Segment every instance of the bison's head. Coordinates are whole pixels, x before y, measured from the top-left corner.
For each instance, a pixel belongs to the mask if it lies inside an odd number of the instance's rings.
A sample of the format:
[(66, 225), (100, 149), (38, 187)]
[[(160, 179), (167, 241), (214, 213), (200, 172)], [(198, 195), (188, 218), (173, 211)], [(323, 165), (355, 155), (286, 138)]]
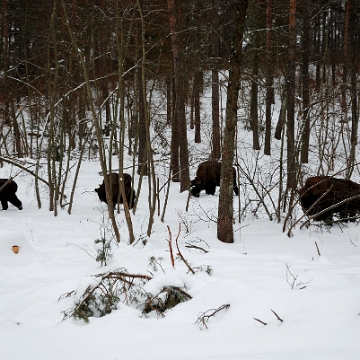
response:
[(100, 200), (101, 201), (106, 203), (107, 205), (106, 194), (105, 190), (100, 184), (100, 187), (93, 190), (97, 193)]
[(191, 195), (196, 196), (194, 197), (199, 197), (199, 194), (203, 188), (203, 184), (201, 179), (199, 177), (195, 177), (190, 183), (191, 187)]
[(190, 181), (190, 185), (193, 186), (201, 186), (202, 184), (202, 182), (200, 178), (199, 177), (195, 177), (194, 179)]

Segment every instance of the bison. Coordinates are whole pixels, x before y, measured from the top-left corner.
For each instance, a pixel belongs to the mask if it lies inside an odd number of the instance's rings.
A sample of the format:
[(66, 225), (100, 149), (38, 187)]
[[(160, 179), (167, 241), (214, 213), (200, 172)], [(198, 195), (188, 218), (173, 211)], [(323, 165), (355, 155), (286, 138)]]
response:
[[(350, 180), (336, 178), (328, 176), (315, 176), (307, 179), (304, 186), (299, 191), (301, 205), (304, 212), (311, 216), (323, 211), (323, 213), (314, 217), (314, 221), (324, 221), (330, 223), (333, 221), (333, 215), (335, 214), (344, 221), (346, 221), (356, 216), (356, 214), (360, 212), (360, 185)], [(345, 200), (351, 198), (354, 197), (337, 206), (335, 205)], [(335, 206), (327, 211), (324, 210), (332, 206)]]
[(0, 199), (2, 206), (3, 210), (7, 210), (8, 208), (8, 202), (9, 202), (15, 206), (20, 210), (23, 210), (22, 203), (18, 198), (16, 194), (18, 187), (17, 183), (15, 181), (7, 179), (0, 179)]
[[(135, 203), (136, 193), (132, 187), (132, 179), (130, 174), (124, 173), (123, 178), (125, 190), (126, 201), (130, 209), (132, 209)], [(111, 173), (109, 176), (112, 188), (112, 199), (114, 208), (117, 203), (123, 204), (123, 198), (120, 192), (119, 183), (119, 174), (115, 173)], [(99, 188), (96, 188), (95, 191), (98, 194), (100, 201), (107, 203), (105, 187), (105, 180), (103, 183), (99, 185)]]
[[(200, 163), (196, 173), (196, 177), (190, 182), (191, 188), (191, 194), (196, 197), (199, 197), (200, 191), (205, 190), (207, 194), (214, 195), (215, 193), (216, 186), (220, 186), (221, 161), (214, 160), (210, 160)], [(238, 195), (239, 191), (236, 180), (236, 171), (233, 167), (233, 190), (236, 195)]]

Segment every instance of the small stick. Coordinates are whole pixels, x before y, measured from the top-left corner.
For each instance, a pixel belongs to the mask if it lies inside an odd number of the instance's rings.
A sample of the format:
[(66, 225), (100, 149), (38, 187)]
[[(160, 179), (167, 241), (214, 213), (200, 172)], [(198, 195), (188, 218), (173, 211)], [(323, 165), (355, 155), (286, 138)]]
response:
[(192, 248), (200, 250), (206, 253), (208, 253), (208, 251), (204, 249), (203, 248), (192, 244), (186, 243), (185, 247), (188, 248)]
[(321, 254), (317, 243), (315, 240), (315, 243), (317, 250), (319, 256), (321, 256)]
[(264, 325), (266, 325), (268, 324), (259, 319), (255, 318), (252, 318), (255, 320)]
[(201, 329), (205, 327), (207, 330), (208, 328), (207, 323), (211, 317), (213, 317), (219, 312), (230, 307), (230, 304), (223, 304), (223, 305), (216, 309), (212, 309), (205, 312), (201, 314), (198, 318), (196, 322), (196, 324), (199, 324)]
[(179, 231), (175, 240), (176, 245), (178, 252), (177, 256), (178, 255), (187, 267), (189, 271), (193, 274), (195, 274), (195, 272), (191, 267), (182, 254), (179, 247), (178, 240), (180, 235), (181, 227), (181, 222), (179, 225)]
[(171, 231), (169, 226), (167, 226), (167, 227), (169, 234), (169, 240), (167, 240), (168, 242), (170, 254), (171, 262), (173, 268), (175, 269), (175, 264), (173, 252), (172, 243), (172, 236)]
[(280, 322), (283, 322), (283, 318), (282, 320), (274, 310), (270, 309), (276, 317)]

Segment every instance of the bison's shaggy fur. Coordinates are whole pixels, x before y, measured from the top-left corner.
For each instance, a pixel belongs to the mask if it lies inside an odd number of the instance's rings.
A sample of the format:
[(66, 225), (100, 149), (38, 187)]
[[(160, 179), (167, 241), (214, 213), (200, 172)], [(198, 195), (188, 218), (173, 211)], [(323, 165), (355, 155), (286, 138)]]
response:
[[(360, 185), (350, 180), (334, 178), (329, 176), (315, 176), (307, 179), (304, 186), (299, 190), (300, 200), (303, 210), (307, 215), (312, 216), (317, 214), (324, 211), (323, 213), (314, 217), (314, 220), (319, 221), (332, 222), (335, 214), (342, 220), (345, 221), (355, 217), (360, 211)], [(330, 207), (334, 207), (325, 212), (324, 210)], [(341, 201), (345, 201), (343, 203), (337, 206)]]
[[(215, 195), (216, 186), (220, 186), (221, 162), (214, 160), (210, 160), (200, 163), (196, 173), (196, 177), (190, 182), (191, 188), (191, 194), (196, 197), (199, 197), (200, 191), (205, 190), (206, 194)], [(236, 171), (233, 167), (233, 190), (236, 195), (238, 195), (239, 191), (236, 180)]]
[[(132, 187), (132, 179), (130, 174), (124, 173), (123, 178), (125, 190), (126, 200), (130, 210), (132, 209), (135, 203), (136, 194)], [(109, 175), (112, 188), (112, 199), (114, 208), (117, 203), (123, 204), (123, 197), (122, 197), (119, 185), (119, 174), (115, 173), (112, 173)], [(100, 201), (107, 203), (105, 185), (105, 180), (103, 183), (99, 185), (99, 188), (96, 188), (95, 191), (98, 194)]]
[[(0, 192), (0, 199), (2, 206), (3, 210), (7, 210), (8, 208), (8, 202), (9, 202), (15, 206), (20, 210), (22, 210), (22, 204), (21, 202), (16, 195), (16, 194), (18, 187), (15, 181), (7, 179), (0, 179), (0, 188), (2, 188)], [(5, 187), (3, 188), (1, 187), (5, 185)]]

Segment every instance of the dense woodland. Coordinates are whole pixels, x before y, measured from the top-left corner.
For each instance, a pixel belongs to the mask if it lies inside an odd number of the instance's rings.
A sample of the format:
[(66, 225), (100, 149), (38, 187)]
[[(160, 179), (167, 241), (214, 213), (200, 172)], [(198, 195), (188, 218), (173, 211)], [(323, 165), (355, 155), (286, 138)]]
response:
[[(147, 176), (149, 187), (149, 209), (153, 217), (158, 206), (157, 162), (169, 164), (169, 181), (179, 182), (180, 192), (188, 190), (190, 177), (189, 166), (206, 159), (221, 159), (223, 163), (218, 215), (218, 239), (232, 243), (233, 199), (231, 184), (231, 167), (239, 164), (236, 139), (241, 132), (252, 132), (252, 150), (264, 156), (276, 156), (281, 164), (278, 170), (278, 199), (274, 205), (276, 221), (284, 221), (284, 230), (291, 222), (297, 187), (304, 181), (304, 164), (316, 158), (314, 171), (323, 175), (340, 171), (348, 179), (356, 172), (359, 110), (358, 82), (360, 69), (360, 0), (156, 0), (57, 0), (51, 1), (1, 0), (0, 93), (0, 161), (10, 163), (34, 176), (36, 186), (42, 182), (49, 188), (50, 208), (56, 215), (58, 208), (66, 206), (71, 214), (72, 196), (64, 198), (64, 186), (72, 186), (72, 195), (76, 188), (76, 180), (70, 185), (66, 174), (70, 169), (78, 171), (84, 158), (98, 157), (103, 175), (112, 171), (110, 157), (118, 155), (118, 170), (138, 175), (140, 191), (142, 177)], [(209, 152), (203, 159), (195, 159), (188, 146), (189, 140), (201, 144), (203, 127), (201, 106), (206, 88), (211, 94), (211, 136)], [(259, 192), (267, 194), (273, 189), (273, 184), (262, 184)], [(220, 98), (227, 91), (226, 108), (222, 110)], [(131, 217), (125, 205), (126, 220), (131, 234)], [(116, 232), (116, 223), (112, 209), (108, 209)], [(275, 103), (280, 104), (280, 112), (274, 112)], [(37, 201), (41, 207), (41, 197), (37, 191)], [(125, 157), (133, 160), (129, 168)]]

